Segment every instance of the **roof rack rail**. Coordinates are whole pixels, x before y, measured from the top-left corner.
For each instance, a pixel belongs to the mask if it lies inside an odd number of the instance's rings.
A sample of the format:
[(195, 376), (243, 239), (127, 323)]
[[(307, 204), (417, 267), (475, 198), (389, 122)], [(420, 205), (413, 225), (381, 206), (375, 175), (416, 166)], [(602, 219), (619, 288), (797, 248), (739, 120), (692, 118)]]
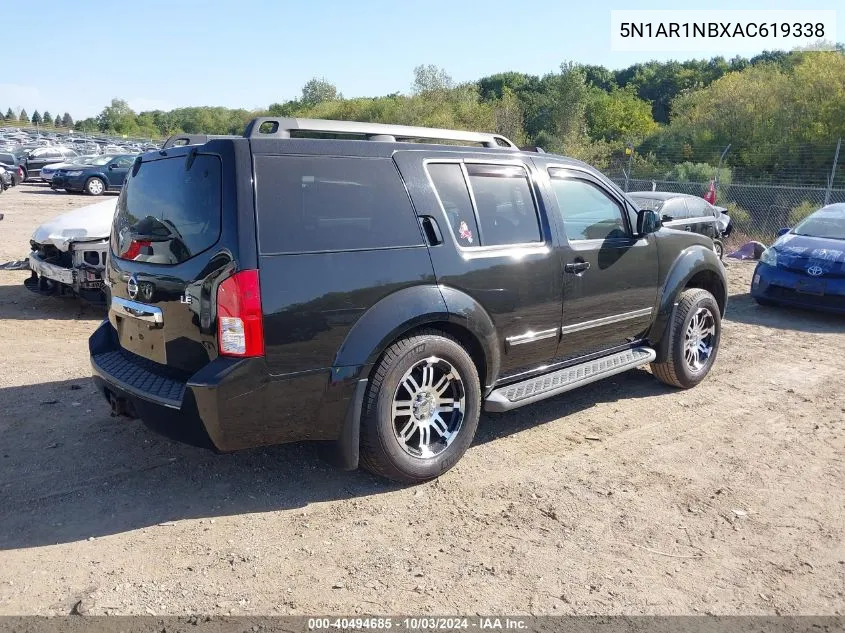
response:
[(546, 153), (544, 149), (542, 147), (536, 146), (523, 146), (518, 149), (523, 152)]
[(466, 142), (477, 143), (489, 148), (519, 149), (514, 143), (502, 135), (411, 126), (345, 121), (293, 118), (257, 117), (248, 123), (243, 136), (247, 138), (291, 138), (291, 132), (300, 131), (343, 134), (363, 137), (366, 140), (392, 142), (411, 139)]
[(232, 135), (219, 135), (197, 134), (176, 134), (169, 137), (165, 142), (162, 147), (163, 150), (172, 147), (190, 145), (200, 145), (214, 139), (231, 138), (240, 138)]

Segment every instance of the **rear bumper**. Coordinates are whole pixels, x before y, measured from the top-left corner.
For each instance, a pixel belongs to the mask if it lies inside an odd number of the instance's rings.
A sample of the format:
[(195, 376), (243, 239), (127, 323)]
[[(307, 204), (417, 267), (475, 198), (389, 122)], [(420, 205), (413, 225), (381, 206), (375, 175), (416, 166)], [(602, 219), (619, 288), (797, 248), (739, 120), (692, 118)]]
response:
[(224, 452), (301, 440), (344, 440), (346, 425), (354, 423), (356, 434), (347, 441), (354, 442), (357, 462), (357, 410), (350, 421), (347, 413), (360, 385), (356, 375), (332, 385), (329, 374), (310, 374), (304, 377), (282, 380), (270, 376), (264, 358), (241, 359), (218, 357), (191, 376), (177, 375), (168, 368), (130, 353), (120, 347), (115, 330), (106, 319), (89, 339), (89, 350), (95, 383), (117, 413), (126, 413), (139, 418), (159, 432), (179, 440), (196, 437), (198, 431), (219, 451)]
[(845, 279), (830, 278), (825, 280), (824, 294), (810, 294), (796, 291), (796, 287), (799, 281), (810, 277), (758, 262), (752, 278), (751, 293), (753, 297), (782, 304), (840, 314), (845, 314)]

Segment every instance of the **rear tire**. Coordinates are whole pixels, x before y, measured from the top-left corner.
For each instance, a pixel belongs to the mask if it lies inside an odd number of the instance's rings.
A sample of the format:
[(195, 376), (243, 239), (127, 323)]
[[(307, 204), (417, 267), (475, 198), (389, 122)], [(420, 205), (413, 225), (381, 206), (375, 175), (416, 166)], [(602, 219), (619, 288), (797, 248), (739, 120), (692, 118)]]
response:
[(85, 192), (90, 195), (95, 196), (99, 196), (106, 190), (106, 186), (103, 180), (97, 177), (91, 177), (86, 181), (85, 186)]
[(364, 402), (361, 425), (360, 460), (363, 467), (373, 473), (398, 482), (413, 484), (436, 478), (454, 466), (469, 447), (477, 429), (480, 412), (481, 394), (478, 373), (472, 358), (458, 342), (440, 331), (428, 330), (397, 341), (386, 350), (373, 373)]
[(714, 246), (714, 251), (720, 260), (722, 260), (724, 255), (724, 246), (721, 240), (713, 240)]
[(693, 288), (682, 291), (678, 304), (675, 308), (669, 323), (670, 331), (668, 358), (663, 362), (652, 362), (651, 367), (652, 373), (662, 382), (668, 385), (686, 389), (696, 386), (706, 377), (715, 361), (719, 347), (721, 330), (721, 317), (718, 305), (714, 297), (707, 290)]

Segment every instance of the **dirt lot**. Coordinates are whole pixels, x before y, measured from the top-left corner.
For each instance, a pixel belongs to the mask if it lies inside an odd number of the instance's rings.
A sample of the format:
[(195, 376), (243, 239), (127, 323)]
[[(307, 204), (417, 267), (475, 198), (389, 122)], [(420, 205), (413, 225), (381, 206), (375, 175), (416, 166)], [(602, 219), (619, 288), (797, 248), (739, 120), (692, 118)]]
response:
[[(22, 287), (26, 272), (0, 273), (0, 614), (65, 614), (82, 598), (93, 614), (484, 613), (543, 614), (845, 614), (845, 319), (792, 310), (757, 308), (747, 294), (752, 265), (730, 264), (731, 297), (719, 359), (712, 375), (696, 389), (681, 393), (658, 384), (647, 371), (638, 370), (508, 415), (483, 417), (476, 442), (457, 468), (431, 484), (402, 489), (360, 472), (342, 473), (320, 461), (314, 445), (292, 445), (222, 456), (162, 439), (139, 423), (113, 420), (89, 381), (87, 338), (103, 315), (73, 301), (36, 297)], [(93, 202), (91, 198), (52, 193), (43, 186), (23, 185), (0, 196), (0, 263), (24, 257), (33, 228), (63, 210)]]

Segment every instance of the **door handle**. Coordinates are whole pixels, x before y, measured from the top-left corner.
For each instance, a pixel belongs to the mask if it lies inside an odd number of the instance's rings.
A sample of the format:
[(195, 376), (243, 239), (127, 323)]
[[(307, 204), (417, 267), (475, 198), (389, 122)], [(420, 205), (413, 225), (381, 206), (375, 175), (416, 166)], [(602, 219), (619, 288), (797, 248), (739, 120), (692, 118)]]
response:
[(430, 246), (435, 246), (440, 244), (444, 241), (438, 224), (434, 217), (427, 215), (419, 216), (419, 221), (428, 242)]
[(564, 270), (567, 273), (579, 274), (589, 269), (590, 267), (590, 262), (582, 261), (575, 261), (577, 262), (569, 263), (565, 264)]
[(685, 226), (684, 229), (686, 231), (692, 231), (691, 226)]

